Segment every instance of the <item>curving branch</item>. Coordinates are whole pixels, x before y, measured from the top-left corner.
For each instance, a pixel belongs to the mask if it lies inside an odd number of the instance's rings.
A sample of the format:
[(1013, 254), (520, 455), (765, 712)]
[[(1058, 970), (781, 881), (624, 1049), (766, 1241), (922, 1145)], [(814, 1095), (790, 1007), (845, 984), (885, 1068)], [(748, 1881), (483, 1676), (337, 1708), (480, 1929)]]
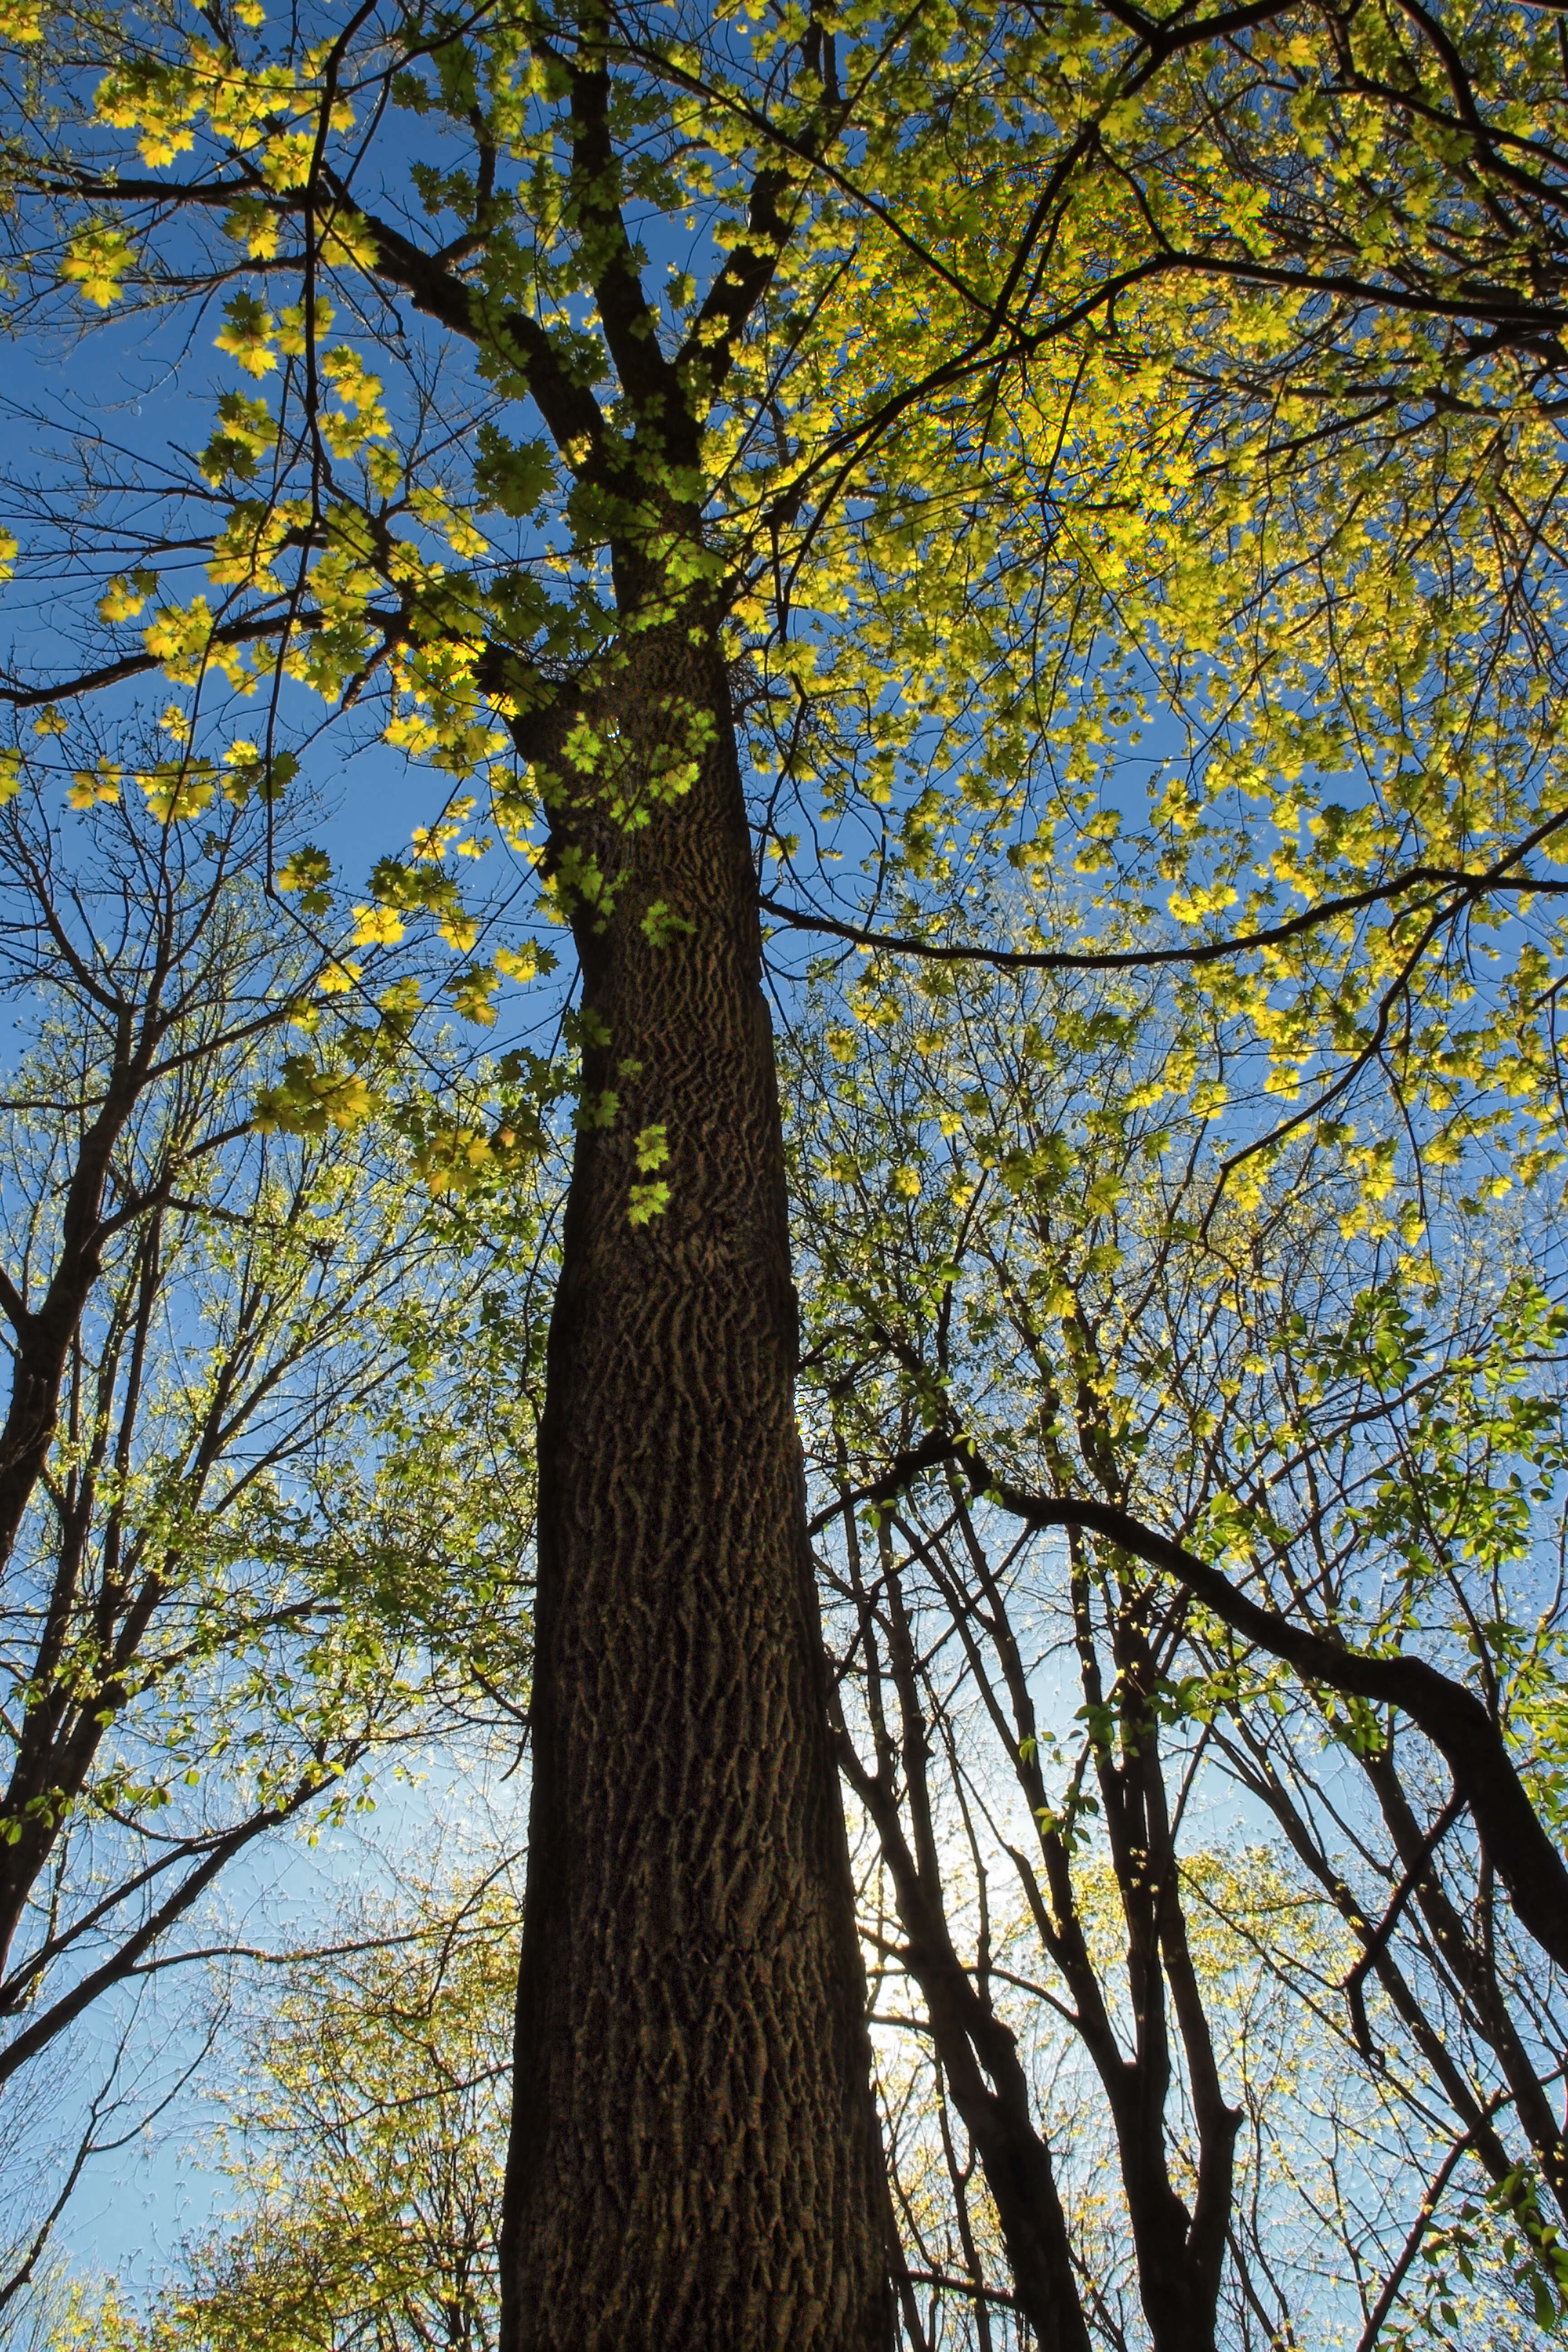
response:
[[(1205, 964), (1283, 944), (1347, 915), (1362, 912), (1417, 888), (1457, 893), (1454, 911), (1495, 889), (1542, 897), (1568, 895), (1568, 882), (1525, 875), (1512, 877), (1504, 869), (1524, 852), (1525, 845), (1484, 873), (1415, 866), (1355, 893), (1321, 901), (1278, 925), (1229, 938), (1199, 941), (1188, 946), (1112, 950), (1008, 950), (945, 943), (854, 924), (785, 904), (763, 889), (757, 894), (761, 908), (787, 928), (837, 939), (863, 949), (941, 962), (978, 965), (1003, 971), (1111, 971)], [(1552, 820), (1552, 831), (1568, 820), (1560, 815)]]
[(896, 1457), (884, 1476), (858, 1491), (855, 1500), (879, 1507), (889, 1503), (925, 1470), (951, 1462), (964, 1473), (976, 1494), (1033, 1528), (1079, 1528), (1102, 1537), (1152, 1569), (1181, 1582), (1213, 1615), (1250, 1643), (1294, 1667), (1307, 1682), (1405, 1713), (1441, 1753), (1519, 1921), (1555, 1962), (1568, 1969), (1568, 1865), (1542, 1823), (1513, 1763), (1500, 1729), (1473, 1690), (1415, 1656), (1376, 1657), (1351, 1649), (1331, 1634), (1305, 1626), (1241, 1592), (1220, 1570), (1109, 1502), (1036, 1495), (998, 1475), (969, 1437), (939, 1430)]

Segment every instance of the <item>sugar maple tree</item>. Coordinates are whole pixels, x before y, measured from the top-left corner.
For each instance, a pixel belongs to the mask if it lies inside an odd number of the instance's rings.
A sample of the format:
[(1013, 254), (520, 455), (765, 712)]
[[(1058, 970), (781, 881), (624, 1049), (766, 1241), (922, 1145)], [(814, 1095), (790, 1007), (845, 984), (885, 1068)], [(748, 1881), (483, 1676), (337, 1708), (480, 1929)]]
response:
[[(1504, 693), (1485, 613), (1427, 644), (1381, 509), (1366, 520), (1367, 427), (1410, 390), (1338, 393), (1350, 421), (1316, 471), (1290, 369), (1258, 443), (1271, 352), (1344, 375), (1323, 315), (1363, 358), (1400, 308), (1552, 365), (1553, 296), (1514, 285), (1554, 204), (1554, 151), (1502, 262), (1414, 281), (1399, 238), (1427, 255), (1493, 204), (1552, 58), (1545, 39), (1483, 41), (1466, 86), (1503, 113), (1431, 131), (1425, 74), (1444, 41), (1380, 64), (1348, 16), (1263, 4), (1203, 13), (649, 8), (313, 9), (65, 9), (10, 0), (12, 315), (36, 334), (64, 310), (148, 316), (154, 352), (212, 331), (224, 370), (194, 457), (85, 446), (86, 488), (53, 475), (27, 499), (27, 557), (87, 580), (80, 662), (10, 677), (30, 766), (88, 813), (135, 780), (161, 823), (200, 824), (217, 799), (308, 792), (306, 698), (364, 709), (434, 779), (428, 819), (354, 899), (320, 847), (295, 851), (275, 883), (328, 957), (300, 1051), (258, 1109), (274, 1126), (352, 1125), (374, 1106), (384, 1042), (412, 1017), (404, 935), (433, 928), (458, 959), (447, 992), (475, 1021), (551, 959), (522, 928), (488, 940), (459, 857), (501, 848), (576, 950), (577, 1131), (542, 1432), (531, 1836), (503, 2287), (514, 2342), (874, 2344), (887, 2330), (883, 2208), (792, 1401), (796, 1321), (743, 748), (772, 847), (798, 873), (799, 830), (900, 898), (910, 952), (1018, 954), (975, 937), (965, 875), (1007, 847), (1026, 877), (1049, 875), (1058, 822), (1113, 885), (1076, 943), (1024, 942), (1037, 961), (1163, 960), (1188, 972), (1194, 1039), (1233, 1019), (1289, 1074), (1328, 1057), (1317, 1113), (1377, 1065), (1409, 1007), (1460, 1000), (1465, 923), (1483, 906), (1546, 886), (1523, 861), (1562, 824), (1541, 703)], [(1126, 645), (1176, 698), (1205, 755), (1156, 795), (1145, 857), (1115, 861), (1119, 810), (1094, 799), (1142, 692)], [(1415, 1039), (1447, 1086), (1522, 1071), (1527, 1110), (1550, 1091), (1538, 1021), (1510, 1060), (1509, 993), (1480, 1045)], [(528, 1150), (528, 1119), (467, 1120), (432, 1106), (426, 1160), (449, 1187)], [(1359, 208), (1372, 125), (1415, 124), (1372, 262), (1317, 233)], [(1307, 600), (1325, 638), (1303, 655), (1292, 595), (1295, 515), (1250, 506), (1245, 482), (1274, 463), (1324, 551)], [(1400, 622), (1355, 639), (1384, 697), (1375, 741), (1345, 726), (1342, 622), (1388, 592)], [(161, 755), (110, 743), (139, 678), (176, 688)], [(828, 909), (768, 894), (781, 919), (879, 936), (880, 902)], [(1257, 584), (1231, 606), (1199, 589), (1234, 541)], [(1366, 804), (1326, 813), (1315, 779), (1352, 759)], [(1410, 782), (1401, 700), (1421, 690), (1431, 748)], [(1222, 314), (1184, 333), (1194, 281), (1241, 289)], [(1552, 635), (1536, 538), (1521, 560), (1531, 625)], [(1428, 673), (1458, 664), (1454, 726), (1436, 725)], [(1375, 1203), (1384, 1146), (1345, 1133)], [(1282, 284), (1306, 306), (1281, 343), (1270, 301)], [(1429, 418), (1465, 394), (1416, 370)], [(1519, 1003), (1539, 998), (1540, 944), (1517, 963)], [(1164, 919), (1210, 928), (1152, 948)]]

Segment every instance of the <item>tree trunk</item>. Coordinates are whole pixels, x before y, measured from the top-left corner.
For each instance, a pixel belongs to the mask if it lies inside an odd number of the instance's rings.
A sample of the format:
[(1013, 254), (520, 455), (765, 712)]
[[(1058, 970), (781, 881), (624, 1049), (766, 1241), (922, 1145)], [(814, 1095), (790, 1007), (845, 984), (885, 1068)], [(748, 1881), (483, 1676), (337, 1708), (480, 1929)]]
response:
[[(850, 1877), (836, 1773), (793, 1401), (796, 1330), (778, 1103), (750, 847), (724, 669), (716, 646), (671, 623), (630, 638), (626, 666), (588, 707), (563, 702), (519, 736), (546, 776), (557, 873), (593, 859), (609, 888), (574, 908), (589, 1034), (542, 1429), (531, 1833), (503, 2254), (503, 2343), (510, 2352), (881, 2352), (891, 2336), (881, 2185)], [(689, 781), (668, 781), (694, 712), (709, 731)], [(566, 755), (568, 730), (585, 716), (601, 737), (597, 765)], [(633, 1186), (669, 1183), (663, 1213), (632, 1223)], [(668, 1164), (638, 1171), (636, 1140), (664, 1129)]]

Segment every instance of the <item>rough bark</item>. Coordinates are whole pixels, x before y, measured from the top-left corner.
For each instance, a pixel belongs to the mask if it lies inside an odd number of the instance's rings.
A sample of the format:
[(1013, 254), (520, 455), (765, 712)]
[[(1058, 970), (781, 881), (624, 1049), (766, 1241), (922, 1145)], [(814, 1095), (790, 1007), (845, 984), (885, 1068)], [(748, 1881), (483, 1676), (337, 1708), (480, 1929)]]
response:
[[(534, 724), (527, 747), (557, 781), (547, 786), (557, 862), (589, 854), (614, 888), (574, 914), (586, 1010), (607, 1040), (584, 1048), (584, 1104), (618, 1097), (612, 1124), (581, 1123), (567, 1209), (542, 1439), (531, 1836), (503, 2260), (507, 2352), (879, 2351), (890, 2335), (881, 2180), (849, 1873), (834, 1759), (792, 1393), (796, 1333), (776, 1083), (749, 843), (724, 674), (716, 648), (672, 622), (634, 638), (624, 667), (586, 710), (606, 748), (593, 775), (573, 771), (563, 746), (578, 704)], [(652, 1126), (667, 1130), (668, 1207), (639, 1226), (629, 1221), (637, 1137)], [(693, 710), (711, 724), (694, 782), (672, 797), (651, 783)], [(629, 777), (646, 823), (606, 813)]]

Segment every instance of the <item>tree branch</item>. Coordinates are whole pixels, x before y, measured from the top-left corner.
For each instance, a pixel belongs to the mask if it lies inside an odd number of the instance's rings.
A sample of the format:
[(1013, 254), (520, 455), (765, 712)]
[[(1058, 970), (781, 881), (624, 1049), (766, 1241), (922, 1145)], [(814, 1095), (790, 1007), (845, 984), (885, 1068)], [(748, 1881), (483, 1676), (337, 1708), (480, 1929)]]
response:
[[(1366, 910), (1413, 888), (1452, 889), (1468, 902), (1493, 889), (1542, 896), (1568, 895), (1568, 883), (1530, 876), (1510, 878), (1505, 870), (1511, 858), (1481, 874), (1427, 866), (1413, 867), (1356, 893), (1321, 902), (1278, 925), (1229, 939), (1201, 941), (1189, 946), (1095, 951), (1005, 950), (946, 944), (905, 934), (889, 933), (785, 905), (765, 890), (757, 893), (761, 908), (790, 929), (838, 939), (861, 948), (941, 962), (978, 964), (996, 970), (1112, 971), (1205, 964), (1279, 945), (1346, 915)], [(1568, 820), (1554, 818), (1553, 831)], [(1524, 855), (1525, 844), (1513, 856)]]
[[(542, 324), (524, 312), (509, 310), (488, 321), (468, 285), (379, 215), (359, 213), (376, 246), (376, 273), (408, 294), (416, 308), (468, 341), (495, 344), (522, 376), (554, 440), (563, 448), (585, 437), (596, 449), (604, 436), (604, 417), (591, 388), (570, 372)], [(339, 184), (330, 173), (322, 175), (336, 193)]]
[(313, 1778), (301, 1782), (279, 1803), (259, 1811), (216, 1840), (205, 1858), (110, 1958), (78, 1981), (0, 2052), (0, 2085), (51, 2043), (109, 1989), (131, 1976), (145, 1952), (176, 1923), (236, 1854), (267, 1830), (289, 1818), (328, 1784)]
[(1035, 1528), (1079, 1528), (1100, 1535), (1153, 1569), (1182, 1582), (1213, 1615), (1250, 1643), (1291, 1665), (1309, 1682), (1405, 1713), (1442, 1754), (1521, 1923), (1557, 1964), (1568, 1969), (1568, 1868), (1536, 1812), (1497, 1726), (1472, 1690), (1415, 1656), (1374, 1657), (1345, 1647), (1337, 1638), (1300, 1624), (1239, 1591), (1221, 1570), (1108, 1502), (1037, 1496), (997, 1475), (971, 1440), (938, 1431), (894, 1460), (888, 1473), (855, 1498), (879, 1507), (925, 1470), (950, 1460), (962, 1467), (977, 1494)]

